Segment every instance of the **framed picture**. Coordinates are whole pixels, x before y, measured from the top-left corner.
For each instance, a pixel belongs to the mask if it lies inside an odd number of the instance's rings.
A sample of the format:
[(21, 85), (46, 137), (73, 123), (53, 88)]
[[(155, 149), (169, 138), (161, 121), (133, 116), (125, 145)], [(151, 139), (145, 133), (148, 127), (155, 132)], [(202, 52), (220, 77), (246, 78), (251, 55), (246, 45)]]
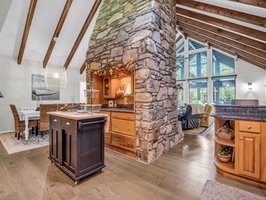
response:
[(45, 80), (43, 75), (32, 74), (32, 100), (40, 101), (53, 100), (60, 100), (60, 90), (58, 89), (50, 89), (46, 88)]

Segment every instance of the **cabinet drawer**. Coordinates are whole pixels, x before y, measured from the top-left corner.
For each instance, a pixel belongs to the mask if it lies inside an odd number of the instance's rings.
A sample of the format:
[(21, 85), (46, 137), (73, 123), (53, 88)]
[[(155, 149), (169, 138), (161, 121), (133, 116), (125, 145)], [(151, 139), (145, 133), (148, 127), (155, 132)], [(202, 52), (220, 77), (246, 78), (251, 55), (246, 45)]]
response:
[(107, 132), (105, 132), (104, 135), (105, 139), (104, 137), (105, 141), (105, 145), (106, 144), (110, 145), (111, 143), (111, 133)]
[(125, 136), (117, 134), (112, 133), (112, 139), (111, 137), (112, 145), (127, 149), (132, 150), (134, 151), (135, 149), (135, 138)]
[(246, 121), (239, 121), (239, 131), (242, 132), (249, 132), (256, 133), (260, 133), (260, 122)]
[(73, 120), (62, 118), (62, 128), (68, 130), (72, 132), (76, 132), (77, 128), (77, 125), (75, 120)]
[(116, 119), (112, 119), (112, 131), (115, 132), (116, 132), (132, 136), (135, 136), (135, 125), (134, 127), (135, 122), (133, 121), (124, 120)]
[(61, 126), (61, 118), (59, 117), (54, 116), (50, 116), (50, 124), (51, 128), (60, 128)]
[(135, 120), (135, 115), (132, 113), (127, 113), (113, 112), (112, 115), (112, 119), (118, 119), (133, 120), (131, 121)]

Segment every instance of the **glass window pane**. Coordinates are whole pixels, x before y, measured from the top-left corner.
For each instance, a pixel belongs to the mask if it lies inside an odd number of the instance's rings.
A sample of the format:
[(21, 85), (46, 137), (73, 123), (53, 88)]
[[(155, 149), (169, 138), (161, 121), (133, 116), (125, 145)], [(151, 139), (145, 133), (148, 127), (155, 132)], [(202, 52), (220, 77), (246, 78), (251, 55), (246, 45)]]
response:
[(233, 77), (230, 77), (226, 78), (220, 78), (214, 79), (213, 84), (213, 98), (214, 103), (221, 104), (231, 104), (231, 102), (235, 97), (235, 78)]
[[(178, 107), (184, 106), (184, 89), (180, 89), (178, 91)], [(178, 82), (177, 84), (181, 86), (183, 88), (184, 86), (183, 82)]]
[(194, 78), (207, 77), (207, 51), (206, 51), (198, 53), (189, 55), (189, 78)]
[(175, 79), (180, 80), (184, 80), (184, 57), (183, 55), (179, 55), (178, 57), (177, 55), (176, 66), (176, 76), (177, 78)]
[(188, 41), (189, 47), (189, 51), (199, 49), (204, 48), (207, 46), (200, 43), (190, 39)]
[(184, 41), (183, 41), (177, 45), (176, 50), (177, 55), (179, 53), (183, 53), (184, 51)]
[(217, 51), (213, 50), (213, 54), (212, 58), (213, 62), (213, 74), (214, 76), (229, 75), (235, 74), (235, 63), (234, 58), (228, 56), (221, 53)]
[(203, 104), (208, 102), (208, 89), (207, 78), (205, 81), (205, 79), (203, 80), (193, 80), (189, 81), (189, 100), (191, 104), (199, 104), (197, 103)]

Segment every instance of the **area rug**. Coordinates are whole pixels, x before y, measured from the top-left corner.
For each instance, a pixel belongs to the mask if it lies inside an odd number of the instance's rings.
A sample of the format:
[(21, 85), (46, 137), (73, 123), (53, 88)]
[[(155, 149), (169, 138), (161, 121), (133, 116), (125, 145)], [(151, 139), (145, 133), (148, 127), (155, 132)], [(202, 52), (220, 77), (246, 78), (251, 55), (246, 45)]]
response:
[(265, 200), (266, 198), (259, 196), (256, 195), (242, 190), (235, 188), (222, 184), (219, 183), (215, 181), (207, 180), (203, 189), (201, 193), (201, 195), (200, 199), (203, 200)]
[(194, 129), (185, 130), (183, 131), (185, 135), (186, 134), (190, 134), (194, 135), (207, 136), (214, 128), (214, 127), (212, 124), (211, 126), (207, 128), (203, 127), (194, 128)]
[(38, 148), (49, 145), (49, 133), (44, 133), (42, 137), (41, 137), (40, 133), (38, 136), (34, 136), (36, 135), (30, 133), (29, 136), (29, 140), (25, 140), (25, 137), (22, 135), (20, 139), (18, 141), (14, 133), (7, 133), (5, 134), (0, 134), (0, 140), (2, 143), (8, 154), (12, 154), (15, 153), (32, 149)]

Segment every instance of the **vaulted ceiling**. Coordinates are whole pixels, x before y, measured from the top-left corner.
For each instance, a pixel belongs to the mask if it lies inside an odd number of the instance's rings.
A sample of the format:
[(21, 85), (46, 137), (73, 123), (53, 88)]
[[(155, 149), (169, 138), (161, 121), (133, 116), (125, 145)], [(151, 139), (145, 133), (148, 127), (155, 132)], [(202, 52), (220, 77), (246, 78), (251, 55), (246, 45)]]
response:
[(265, 0), (222, 0), (224, 1), (216, 0), (177, 0), (176, 9), (177, 24), (179, 30), (179, 34), (177, 37), (177, 41), (184, 37), (189, 37), (208, 44), (216, 48), (237, 56), (238, 57), (259, 67), (266, 69), (266, 4)]
[(11, 56), (18, 59), (18, 65), (25, 59), (31, 60), (43, 63), (44, 67), (51, 65), (58, 65), (66, 68), (71, 67), (79, 69), (84, 62), (88, 46), (88, 42), (97, 18), (99, 7), (101, 0), (22, 0), (0, 0), (0, 55)]

